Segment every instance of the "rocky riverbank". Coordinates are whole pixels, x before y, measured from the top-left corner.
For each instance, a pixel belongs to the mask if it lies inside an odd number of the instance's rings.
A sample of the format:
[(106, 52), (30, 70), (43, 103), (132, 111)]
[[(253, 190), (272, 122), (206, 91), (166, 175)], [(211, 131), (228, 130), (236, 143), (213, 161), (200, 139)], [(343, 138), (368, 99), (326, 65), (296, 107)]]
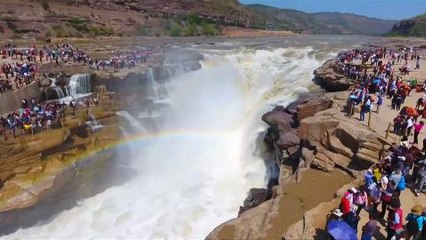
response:
[[(304, 217), (306, 212), (323, 202), (330, 201), (335, 198), (336, 194), (341, 187), (352, 182), (361, 175), (361, 171), (366, 169), (377, 161), (379, 152), (388, 142), (364, 126), (360, 126), (357, 120), (349, 118), (345, 112), (347, 97), (345, 92), (329, 93), (303, 100), (296, 101), (285, 108), (279, 107), (261, 117), (270, 127), (266, 136), (265, 140), (274, 152), (280, 167), (279, 185), (272, 187), (272, 198), (249, 210), (244, 211), (239, 217), (223, 224), (216, 228), (207, 238), (212, 239), (278, 239), (286, 236), (288, 230), (288, 239), (303, 238), (305, 232), (289, 227)], [(330, 185), (325, 187), (324, 183), (329, 181)], [(320, 174), (317, 170), (321, 170), (325, 174)], [(297, 198), (297, 202), (290, 199)]]
[[(117, 111), (127, 110), (134, 105), (128, 100), (135, 96), (141, 103), (145, 96), (146, 86), (154, 83), (159, 84), (174, 76), (201, 68), (200, 61), (203, 55), (190, 51), (171, 50), (163, 54), (176, 56), (167, 58), (167, 63), (163, 58), (159, 58), (146, 65), (128, 70), (110, 72), (106, 71), (94, 72), (84, 66), (60, 65), (50, 69), (43, 64), (42, 72), (46, 77), (40, 81), (41, 90), (49, 100), (58, 98), (57, 91), (51, 87), (53, 79), (57, 83), (56, 87), (66, 87), (72, 74), (87, 72), (91, 77), (90, 85), (94, 95), (99, 96), (99, 105), (79, 106), (76, 112), (67, 107), (66, 114), (52, 131), (46, 131), (33, 135), (23, 134), (14, 138), (0, 139), (0, 234), (6, 234), (15, 231), (21, 227), (32, 226), (40, 221), (46, 220), (58, 212), (75, 206), (78, 200), (95, 195), (114, 185), (120, 184), (133, 176), (132, 170), (126, 167), (128, 158), (126, 146), (121, 144), (126, 138), (123, 131), (129, 123), (123, 120), (117, 115)], [(120, 171), (119, 178), (115, 178), (114, 171)], [(93, 123), (100, 127), (93, 128)], [(22, 98), (32, 98), (29, 95)]]
[[(323, 239), (328, 237), (324, 230), (325, 219), (330, 210), (338, 206), (340, 198), (350, 187), (359, 185), (363, 177), (363, 171), (378, 161), (380, 152), (387, 146), (395, 141), (394, 136), (385, 139), (386, 127), (393, 117), (391, 112), (382, 119), (373, 114), (371, 126), (359, 121), (359, 119), (349, 116), (348, 89), (358, 83), (335, 70), (335, 59), (330, 59), (314, 72), (314, 81), (330, 93), (299, 100), (285, 107), (277, 107), (272, 111), (265, 114), (262, 118), (269, 126), (265, 141), (275, 157), (280, 170), (279, 178), (272, 182), (279, 184), (263, 191), (257, 189), (251, 190), (238, 217), (222, 224), (215, 229), (208, 235), (206, 239)], [(394, 48), (410, 44), (410, 46), (420, 46), (418, 41), (388, 40), (383, 47)], [(403, 76), (403, 80), (409, 80), (414, 77), (421, 78), (422, 69), (411, 76)], [(404, 207), (409, 209), (412, 205)]]
[[(107, 168), (116, 157), (116, 153), (107, 150), (118, 142), (123, 141), (124, 137), (120, 129), (121, 121), (115, 113), (119, 107), (116, 101), (115, 92), (100, 92), (100, 105), (87, 108), (80, 108), (73, 114), (71, 109), (67, 110), (66, 116), (62, 120), (62, 125), (56, 129), (31, 135), (22, 135), (15, 138), (0, 141), (0, 177), (2, 185), (0, 192), (0, 233), (4, 234), (17, 228), (33, 224), (50, 216), (57, 210), (61, 193), (67, 199), (77, 199), (83, 195), (83, 188), (85, 184), (90, 184), (90, 178), (96, 179), (100, 173), (105, 171), (101, 168)], [(102, 124), (102, 128), (96, 131), (88, 127), (87, 123), (93, 116)], [(98, 191), (87, 190), (93, 195), (103, 189), (99, 187)], [(85, 178), (84, 182), (80, 178)]]

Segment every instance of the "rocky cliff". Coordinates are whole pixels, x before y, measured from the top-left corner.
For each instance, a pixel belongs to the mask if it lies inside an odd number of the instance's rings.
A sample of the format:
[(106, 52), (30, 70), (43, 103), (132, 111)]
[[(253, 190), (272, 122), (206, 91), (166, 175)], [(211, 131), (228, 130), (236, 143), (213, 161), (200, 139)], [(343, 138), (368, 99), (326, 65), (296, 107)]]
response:
[(426, 37), (426, 14), (424, 14), (408, 19), (402, 20), (395, 24), (392, 29), (389, 33), (389, 35), (394, 36), (407, 36), (422, 37)]
[[(118, 107), (114, 92), (101, 92), (100, 106), (92, 106), (88, 109), (84, 108), (79, 109), (76, 114), (71, 114), (71, 110), (67, 110), (67, 116), (60, 122), (52, 124), (56, 128), (51, 131), (43, 131), (33, 135), (22, 133), (17, 130), (18, 137), (14, 138), (3, 136), (0, 140), (0, 234), (4, 234), (15, 230), (19, 227), (23, 227), (35, 224), (38, 220), (47, 219), (59, 209), (68, 207), (82, 197), (101, 191), (106, 187), (108, 180), (104, 178), (105, 182), (97, 185), (93, 185), (93, 188), (84, 190), (82, 186), (91, 186), (91, 180), (99, 178), (101, 173), (109, 173), (104, 169), (108, 169), (118, 161), (113, 161), (116, 153), (108, 150), (111, 146), (124, 139), (120, 129), (121, 121), (115, 113)], [(88, 112), (104, 125), (100, 131), (94, 131), (85, 124), (90, 120)], [(66, 206), (59, 206), (62, 202), (56, 199), (68, 199)], [(68, 197), (62, 198), (64, 193)]]
[(347, 90), (352, 86), (357, 83), (353, 80), (348, 78), (342, 74), (335, 71), (335, 59), (329, 59), (324, 64), (314, 71), (314, 82), (315, 82), (325, 89), (330, 92), (342, 91)]
[[(276, 239), (280, 238), (293, 239), (312, 238), (316, 231), (307, 233), (303, 223), (290, 227), (302, 218), (320, 203), (332, 200), (343, 185), (349, 183), (349, 180), (341, 180), (336, 171), (341, 171), (355, 179), (360, 176), (362, 171), (368, 168), (377, 161), (379, 152), (387, 142), (354, 119), (350, 119), (345, 113), (347, 97), (345, 92), (330, 93), (304, 100), (300, 100), (286, 107), (278, 107), (261, 117), (270, 127), (266, 136), (265, 140), (277, 157), (277, 163), (280, 169), (280, 174), (277, 186), (273, 187), (271, 198), (254, 208), (245, 211), (237, 218), (218, 226), (206, 239), (222, 239), (226, 238), (241, 239)], [(316, 173), (306, 169), (315, 169), (332, 175), (331, 179), (321, 179), (323, 175), (315, 175), (314, 182), (324, 181), (321, 186), (317, 186), (313, 183), (308, 183), (310, 176)], [(340, 182), (333, 188), (326, 190), (325, 181)], [(308, 189), (306, 195), (302, 194), (305, 185)], [(292, 197), (298, 198), (297, 202), (291, 201)], [(292, 186), (292, 182), (299, 182), (299, 185)], [(323, 189), (317, 193), (313, 188)], [(293, 187), (297, 188), (294, 192), (290, 192)], [(316, 202), (311, 201), (318, 198)], [(291, 232), (287, 233), (290, 228)]]

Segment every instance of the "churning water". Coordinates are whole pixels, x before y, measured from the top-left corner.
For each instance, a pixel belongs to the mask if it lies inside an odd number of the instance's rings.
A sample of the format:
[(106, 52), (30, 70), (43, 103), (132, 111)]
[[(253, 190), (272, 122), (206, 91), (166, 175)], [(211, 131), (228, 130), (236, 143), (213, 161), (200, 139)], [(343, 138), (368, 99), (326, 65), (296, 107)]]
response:
[[(132, 149), (132, 168), (138, 169), (138, 175), (123, 185), (111, 188), (93, 197), (81, 201), (76, 207), (62, 212), (47, 222), (40, 223), (30, 228), (20, 230), (8, 236), (8, 239), (48, 238), (87, 239), (121, 239), (125, 238), (140, 239), (202, 239), (216, 226), (225, 221), (235, 217), (249, 189), (253, 187), (265, 187), (267, 170), (261, 156), (259, 144), (262, 134), (266, 127), (260, 120), (261, 115), (278, 104), (284, 105), (296, 99), (299, 95), (318, 88), (312, 84), (312, 73), (322, 62), (336, 53), (337, 48), (296, 47), (259, 49), (244, 48), (221, 50), (202, 50), (205, 56), (200, 70), (184, 74), (167, 81), (163, 87), (168, 89), (166, 96), (153, 96), (154, 103), (167, 97), (170, 106), (149, 114), (161, 115), (162, 120), (157, 129), (130, 142)], [(130, 132), (147, 132), (143, 122), (133, 123)], [(130, 122), (141, 121), (138, 117), (125, 112), (118, 113)], [(154, 90), (158, 92), (158, 86), (154, 86)]]

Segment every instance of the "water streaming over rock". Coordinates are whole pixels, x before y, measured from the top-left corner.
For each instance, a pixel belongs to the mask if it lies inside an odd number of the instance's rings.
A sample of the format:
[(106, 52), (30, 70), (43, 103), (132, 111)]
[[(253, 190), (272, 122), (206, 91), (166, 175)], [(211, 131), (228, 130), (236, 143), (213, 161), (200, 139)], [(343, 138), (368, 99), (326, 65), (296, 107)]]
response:
[(58, 98), (64, 98), (66, 96), (63, 91), (61, 87), (59, 86), (54, 86), (54, 91), (55, 89)]
[(91, 120), (87, 121), (86, 122), (86, 126), (93, 132), (99, 131), (100, 130), (104, 127), (96, 118), (93, 114), (89, 112), (89, 119)]
[[(217, 50), (213, 49), (203, 50), (206, 59), (202, 61), (202, 69), (194, 72), (186, 73), (172, 79), (164, 85), (168, 92), (168, 96), (160, 96), (157, 83), (153, 77), (150, 81), (152, 92), (150, 96), (158, 101), (165, 97), (170, 103), (169, 108), (162, 108), (161, 115), (164, 120), (157, 130), (151, 131), (138, 140), (129, 142), (132, 149), (132, 160), (131, 167), (140, 172), (137, 176), (121, 186), (111, 188), (93, 197), (83, 200), (75, 207), (60, 213), (48, 222), (43, 222), (28, 229), (20, 230), (6, 238), (11, 239), (22, 238), (113, 239), (133, 238), (144, 239), (202, 239), (217, 225), (236, 216), (248, 190), (253, 187), (264, 187), (266, 183), (266, 168), (262, 156), (261, 139), (266, 127), (260, 120), (261, 115), (278, 104), (286, 104), (296, 99), (299, 95), (318, 88), (312, 84), (312, 71), (333, 53), (328, 50), (319, 51), (312, 47), (294, 48), (244, 49)], [(119, 112), (118, 114), (130, 123), (132, 130), (127, 132), (136, 133), (147, 132), (144, 122), (127, 112)], [(148, 112), (144, 118), (154, 117)], [(175, 87), (168, 88), (169, 84)]]
[(70, 96), (77, 96), (80, 94), (86, 94), (90, 92), (90, 75), (88, 74), (75, 74), (71, 76), (71, 77), (67, 87), (68, 92), (67, 95)]

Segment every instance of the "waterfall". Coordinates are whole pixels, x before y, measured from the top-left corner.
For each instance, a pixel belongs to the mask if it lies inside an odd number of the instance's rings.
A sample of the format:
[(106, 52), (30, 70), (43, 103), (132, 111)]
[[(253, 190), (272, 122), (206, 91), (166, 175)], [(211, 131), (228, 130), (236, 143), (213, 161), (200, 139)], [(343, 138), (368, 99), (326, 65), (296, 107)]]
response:
[(125, 119), (135, 130), (141, 133), (149, 133), (146, 128), (142, 126), (140, 122), (128, 112), (126, 111), (118, 111), (116, 114), (121, 117)]
[[(132, 136), (128, 144), (130, 148), (130, 166), (139, 172), (136, 176), (122, 185), (110, 188), (95, 196), (81, 201), (74, 207), (59, 213), (50, 220), (18, 231), (6, 237), (6, 239), (50, 238), (59, 239), (99, 239), (103, 238), (114, 239), (132, 238), (147, 239), (203, 239), (216, 225), (235, 217), (250, 188), (266, 187), (265, 175), (266, 167), (261, 156), (260, 147), (256, 147), (255, 143), (267, 127), (261, 120), (261, 115), (278, 104), (285, 105), (297, 98), (299, 93), (305, 93), (317, 87), (312, 84), (312, 73), (327, 57), (328, 50), (322, 50), (323, 58), (316, 58), (313, 53), (317, 48), (306, 47), (299, 49), (284, 48), (218, 51), (206, 55), (202, 63), (203, 68), (197, 71), (189, 72), (173, 78), (174, 89), (169, 89), (170, 106), (161, 109), (163, 124), (154, 131), (125, 110), (116, 114), (129, 122), (125, 127)], [(150, 84), (147, 88), (154, 98), (161, 99), (152, 69), (147, 71), (146, 75)], [(153, 116), (148, 111), (147, 118), (141, 120), (147, 122)], [(158, 108), (161, 104), (154, 102), (154, 107)], [(152, 133), (148, 136), (146, 128)], [(140, 112), (132, 111), (135, 115)]]
[(64, 98), (66, 96), (63, 91), (61, 87), (59, 86), (52, 86), (52, 87), (56, 92), (58, 98)]
[(160, 84), (156, 81), (154, 73), (152, 68), (149, 68), (146, 73), (146, 75), (148, 83), (148, 97), (152, 99), (154, 103), (167, 102), (168, 95), (168, 91), (166, 87), (166, 86)]
[(86, 122), (86, 126), (91, 129), (92, 132), (95, 132), (103, 128), (103, 125), (101, 125), (94, 115), (91, 113), (89, 113), (89, 119), (91, 120), (87, 121)]
[(68, 85), (68, 96), (77, 96), (77, 94), (86, 94), (90, 92), (90, 75), (88, 74), (76, 74), (72, 75)]
[(52, 78), (51, 79), (50, 77), (51, 83), (50, 87), (52, 90), (53, 88), (56, 93), (57, 98), (63, 98), (68, 95), (66, 95), (64, 94), (63, 89), (59, 86), (56, 85), (56, 79)]
[(154, 73), (152, 68), (149, 68), (146, 73), (146, 75), (148, 82), (149, 90), (149, 95), (150, 97), (154, 102), (160, 100), (160, 87), (158, 83), (155, 79)]

